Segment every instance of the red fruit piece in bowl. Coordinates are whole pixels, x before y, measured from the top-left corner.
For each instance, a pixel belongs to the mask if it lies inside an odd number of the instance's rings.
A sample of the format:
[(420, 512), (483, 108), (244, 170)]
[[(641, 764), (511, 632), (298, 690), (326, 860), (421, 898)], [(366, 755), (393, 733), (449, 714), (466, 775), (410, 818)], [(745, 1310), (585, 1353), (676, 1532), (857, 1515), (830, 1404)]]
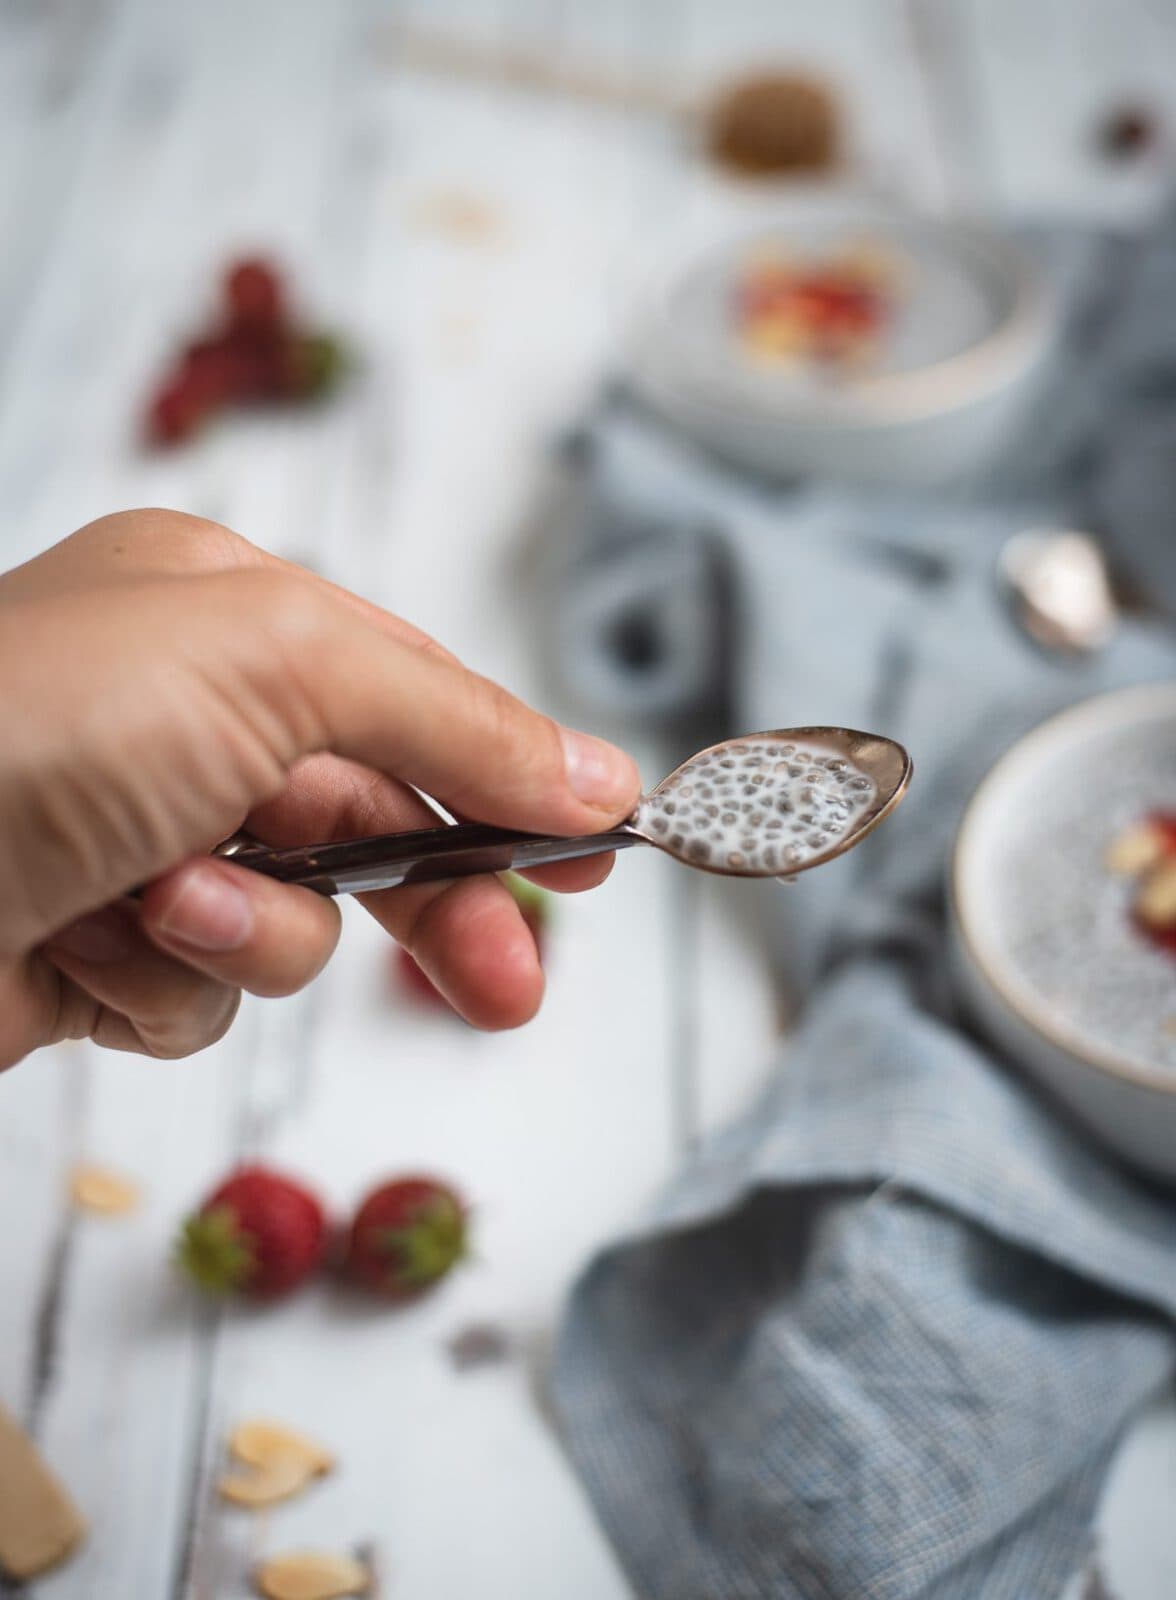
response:
[(224, 278), (224, 292), (232, 329), (274, 329), (283, 322), (285, 313), (283, 286), (280, 275), (273, 264), (261, 258), (248, 258), (237, 261), (229, 268)]
[(177, 1264), (201, 1289), (213, 1294), (239, 1293), (260, 1298), (274, 1298), (289, 1292), (306, 1280), (320, 1265), (328, 1243), (327, 1221), (321, 1201), (301, 1183), (258, 1163), (238, 1168), (207, 1196), (196, 1213), (185, 1220), (175, 1250)]
[(468, 1213), (462, 1199), (450, 1185), (430, 1176), (409, 1175), (383, 1182), (366, 1196), (355, 1214), (348, 1237), (346, 1263), (349, 1276), (369, 1290), (395, 1300), (413, 1299), (435, 1285), (468, 1255)]

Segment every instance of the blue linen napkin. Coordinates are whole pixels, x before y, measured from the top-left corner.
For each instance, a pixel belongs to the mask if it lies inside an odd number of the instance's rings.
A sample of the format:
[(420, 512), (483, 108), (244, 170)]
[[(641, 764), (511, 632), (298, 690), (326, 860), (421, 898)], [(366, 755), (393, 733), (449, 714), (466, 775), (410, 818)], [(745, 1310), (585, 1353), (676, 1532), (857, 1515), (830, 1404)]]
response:
[(1176, 436), (1176, 271), (1176, 229), (1166, 224), (1149, 243), (1054, 233), (1034, 241), (1063, 286), (1066, 312), (1053, 371), (1036, 416), (984, 478), (932, 503), (811, 486), (769, 488), (719, 467), (619, 395), (607, 401), (575, 441), (554, 608), (566, 671), (581, 692), (647, 717), (704, 716), (717, 687), (736, 729), (825, 722), (877, 728), (906, 742), (917, 762), (911, 795), (869, 846), (773, 897), (777, 954), (809, 999), (763, 1102), (698, 1157), (632, 1234), (601, 1254), (575, 1288), (558, 1345), (553, 1392), (566, 1441), (642, 1600), (1049, 1600), (1080, 1564), (1109, 1455), (1128, 1416), (1176, 1368), (1176, 1197), (1135, 1180), (1091, 1144), (971, 1033), (956, 1007), (945, 948), (944, 866), (957, 820), (974, 783), (1011, 740), (1055, 709), (1098, 690), (1176, 674), (1176, 639), (1167, 623), (1132, 622), (1100, 657), (1073, 665), (1039, 655), (1012, 626), (996, 597), (992, 565), (1003, 538), (1030, 523), (1095, 525), (1129, 569), (1160, 595), (1175, 589), (1173, 463), (1155, 449), (1146, 475), (1115, 483), (1128, 422)]

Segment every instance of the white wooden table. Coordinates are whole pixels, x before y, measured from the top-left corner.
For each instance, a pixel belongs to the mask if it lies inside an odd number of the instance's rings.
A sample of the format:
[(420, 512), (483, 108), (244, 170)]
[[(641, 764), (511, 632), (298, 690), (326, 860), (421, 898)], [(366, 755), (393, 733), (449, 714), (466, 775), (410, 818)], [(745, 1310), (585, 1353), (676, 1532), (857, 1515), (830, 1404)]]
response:
[[(381, 6), (374, 0), (232, 0), (163, 7), (151, 0), (4, 0), (0, 24), (0, 565), (12, 565), (103, 510), (163, 503), (213, 516), (412, 617), (484, 671), (569, 718), (538, 666), (511, 559), (550, 432), (587, 398), (611, 354), (610, 283), (637, 239), (713, 200), (714, 184), (657, 117), (405, 70), (392, 26), (425, 21), (489, 43), (542, 45), (553, 59), (653, 74), (699, 88), (758, 57), (806, 62), (834, 77), (851, 103), (858, 176), (926, 203), (1134, 218), (1155, 201), (1156, 163), (1115, 170), (1092, 152), (1092, 122), (1119, 95), (1156, 102), (1176, 122), (1176, 7), (1153, 0), (826, 0), (814, 7), (676, 0), (457, 0)], [(340, 957), (311, 991), (291, 1002), (247, 1005), (231, 1038), (189, 1064), (157, 1065), (73, 1046), (28, 1062), (0, 1082), (0, 1398), (28, 1421), (93, 1522), (84, 1556), (25, 1591), (39, 1600), (235, 1600), (257, 1555), (295, 1545), (375, 1548), (386, 1594), (409, 1600), (621, 1600), (629, 1591), (536, 1401), (536, 1378), (559, 1299), (575, 1270), (673, 1170), (692, 1141), (747, 1101), (769, 1056), (779, 1009), (740, 896), (687, 888), (667, 863), (630, 857), (600, 893), (560, 904), (544, 1014), (521, 1034), (488, 1038), (388, 999), (383, 942), (359, 914), (350, 915)], [(177, 1217), (231, 1161), (254, 1152), (307, 1173), (342, 1209), (376, 1176), (406, 1165), (449, 1173), (477, 1200), (479, 1262), (408, 1312), (359, 1307), (324, 1287), (268, 1312), (198, 1313), (164, 1267)], [(234, 424), (166, 460), (136, 455), (130, 429), (145, 385), (227, 254), (257, 245), (289, 259), (308, 304), (350, 333), (367, 360), (364, 381), (321, 418)], [(1176, 1589), (1176, 1408), (1163, 1404), (1133, 1432), (1117, 1467), (1103, 1520), (1103, 1576), (1119, 1600), (1170, 1600)], [(338, 1448), (343, 1470), (297, 1502), (260, 1520), (220, 1506), (210, 1490), (227, 1425), (258, 1412), (291, 1421)], [(136, 1175), (147, 1193), (141, 1212), (118, 1222), (72, 1215), (63, 1200), (64, 1173), (82, 1155)], [(446, 1341), (484, 1321), (509, 1330), (526, 1357), (459, 1373)], [(428, 223), (429, 204), (453, 190), (485, 199), (501, 224), (493, 236), (454, 238)], [(659, 775), (673, 752), (636, 740), (646, 773)]]

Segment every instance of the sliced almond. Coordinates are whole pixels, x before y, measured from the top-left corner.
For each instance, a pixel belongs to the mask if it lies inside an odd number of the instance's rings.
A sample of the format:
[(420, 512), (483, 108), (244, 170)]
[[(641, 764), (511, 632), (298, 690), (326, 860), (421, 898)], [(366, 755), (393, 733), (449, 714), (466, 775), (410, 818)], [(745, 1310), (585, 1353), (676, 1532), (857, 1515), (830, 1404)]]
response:
[(1143, 879), (1135, 898), (1135, 912), (1151, 928), (1162, 931), (1176, 927), (1176, 857), (1167, 857), (1151, 868)]
[(1163, 833), (1147, 821), (1132, 825), (1116, 836), (1107, 849), (1104, 860), (1107, 870), (1117, 875), (1138, 876), (1158, 862), (1165, 853), (1166, 841)]
[(256, 1570), (255, 1581), (257, 1592), (267, 1600), (339, 1600), (368, 1593), (370, 1588), (370, 1572), (364, 1564), (349, 1556), (323, 1552), (296, 1552), (272, 1558)]
[(72, 1552), (85, 1536), (85, 1522), (23, 1428), (0, 1406), (0, 1570), (18, 1582), (54, 1568)]
[(269, 1419), (252, 1419), (241, 1423), (233, 1431), (228, 1440), (229, 1451), (235, 1458), (252, 1466), (263, 1468), (278, 1459), (292, 1458), (304, 1462), (313, 1475), (329, 1472), (335, 1466), (335, 1458), (327, 1449), (306, 1435)]
[(303, 1457), (288, 1456), (276, 1458), (258, 1469), (242, 1474), (225, 1474), (218, 1480), (217, 1490), (222, 1499), (246, 1509), (262, 1509), (292, 1497), (303, 1491), (316, 1474)]
[(124, 1214), (136, 1209), (140, 1201), (140, 1191), (137, 1185), (128, 1178), (112, 1170), (91, 1164), (78, 1164), (72, 1169), (69, 1187), (72, 1203), (78, 1208), (93, 1212), (110, 1215)]

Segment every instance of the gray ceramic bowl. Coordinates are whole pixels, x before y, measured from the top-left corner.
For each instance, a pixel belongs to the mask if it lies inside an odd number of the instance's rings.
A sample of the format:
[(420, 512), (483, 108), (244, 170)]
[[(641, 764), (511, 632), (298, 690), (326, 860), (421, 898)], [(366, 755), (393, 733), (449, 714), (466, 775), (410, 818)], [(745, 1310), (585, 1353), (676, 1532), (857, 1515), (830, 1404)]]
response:
[[(781, 477), (805, 474), (896, 485), (934, 485), (976, 468), (994, 453), (1018, 418), (1049, 343), (1053, 321), (1046, 289), (1034, 267), (1013, 244), (994, 233), (874, 206), (840, 203), (802, 209), (730, 231), (706, 244), (683, 244), (661, 256), (638, 296), (628, 340), (631, 373), (639, 391), (672, 422), (736, 464)], [(869, 369), (831, 379), (809, 365), (758, 361), (748, 355), (732, 324), (731, 302), (741, 267), (755, 255), (774, 251), (802, 257), (832, 255), (863, 240), (897, 264), (901, 285), (896, 314)]]
[(1091, 699), (1048, 721), (1019, 741), (990, 771), (971, 800), (957, 836), (950, 873), (955, 968), (963, 995), (978, 1024), (1009, 1057), (1061, 1101), (1092, 1134), (1137, 1170), (1166, 1182), (1176, 1182), (1176, 955), (1152, 945), (1130, 922), (1131, 883), (1106, 868), (1105, 852), (1118, 833), (1153, 809), (1176, 810), (1176, 684), (1132, 689)]

